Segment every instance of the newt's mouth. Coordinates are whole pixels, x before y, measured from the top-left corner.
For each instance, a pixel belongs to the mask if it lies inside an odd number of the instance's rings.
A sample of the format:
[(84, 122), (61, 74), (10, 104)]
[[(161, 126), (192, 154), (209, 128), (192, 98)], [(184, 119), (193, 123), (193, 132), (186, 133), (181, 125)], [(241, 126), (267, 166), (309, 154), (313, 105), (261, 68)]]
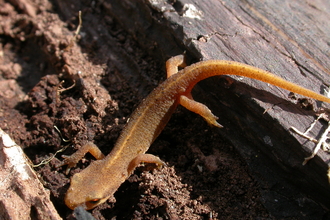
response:
[(65, 197), (65, 203), (67, 206), (68, 207), (73, 210), (77, 207), (80, 206), (85, 209), (86, 209), (85, 203), (80, 203), (80, 204), (76, 202), (76, 201), (72, 199), (68, 199), (68, 194), (70, 193), (67, 193)]
[[(107, 198), (103, 198), (101, 199), (97, 198), (86, 201), (81, 202), (80, 200), (79, 202), (76, 200), (69, 196), (71, 195), (70, 194), (70, 191), (68, 191), (65, 198), (65, 203), (70, 209), (74, 210), (79, 207), (81, 207), (85, 210), (89, 210), (92, 209), (98, 205), (106, 201)], [(69, 199), (68, 199), (69, 197), (71, 198)]]

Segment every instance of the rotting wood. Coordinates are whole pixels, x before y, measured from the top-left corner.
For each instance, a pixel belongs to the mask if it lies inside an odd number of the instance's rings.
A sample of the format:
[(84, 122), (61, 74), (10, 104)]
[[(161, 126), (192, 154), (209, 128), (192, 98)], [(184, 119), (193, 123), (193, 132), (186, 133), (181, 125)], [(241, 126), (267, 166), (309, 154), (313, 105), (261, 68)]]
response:
[[(329, 79), (329, 58), (327, 54), (330, 32), (324, 28), (323, 23), (330, 19), (330, 4), (326, 1), (305, 2), (297, 1), (291, 1), (286, 3), (274, 1), (270, 2), (261, 2), (256, 0), (244, 1), (231, 1), (227, 0), (219, 1), (177, 1), (171, 5), (166, 1), (129, 1), (115, 1), (104, 3), (109, 12), (115, 16), (123, 25), (132, 34), (147, 48), (158, 45), (151, 53), (165, 60), (169, 57), (185, 51), (191, 57), (198, 59), (227, 59), (241, 62), (256, 66), (274, 73), (288, 80), (320, 93), (327, 87)], [(225, 128), (219, 131), (225, 137), (232, 142), (248, 163), (258, 179), (265, 185), (275, 185), (281, 182), (287, 187), (291, 186), (284, 183), (287, 179), (297, 190), (305, 193), (329, 208), (329, 201), (330, 193), (327, 172), (329, 156), (325, 153), (321, 152), (305, 166), (301, 165), (305, 157), (311, 154), (315, 146), (289, 130), (292, 125), (301, 130), (305, 130), (313, 120), (315, 116), (314, 112), (301, 109), (289, 98), (287, 92), (260, 82), (235, 77), (235, 88), (226, 89), (219, 79), (213, 79), (200, 83), (201, 87), (195, 96), (207, 100), (208, 104)], [(313, 135), (319, 135), (326, 124), (318, 123), (315, 126), (316, 131)], [(187, 10), (195, 10), (196, 15), (187, 14)], [(271, 201), (266, 202), (266, 206), (271, 209), (273, 205)], [(317, 107), (328, 105), (317, 102)], [(125, 16), (129, 11), (130, 17)], [(199, 95), (202, 90), (204, 95)], [(269, 178), (266, 182), (263, 178)]]

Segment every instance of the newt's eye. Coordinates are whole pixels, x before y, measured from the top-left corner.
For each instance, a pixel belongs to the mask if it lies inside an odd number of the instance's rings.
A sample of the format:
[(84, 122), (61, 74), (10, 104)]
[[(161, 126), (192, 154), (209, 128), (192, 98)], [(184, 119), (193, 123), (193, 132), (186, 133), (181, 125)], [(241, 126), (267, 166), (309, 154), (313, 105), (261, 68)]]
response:
[(92, 209), (93, 208), (100, 203), (101, 199), (94, 199), (87, 201), (85, 204), (87, 209)]
[(94, 199), (89, 201), (88, 202), (88, 203), (92, 204), (96, 204), (101, 200), (99, 199)]

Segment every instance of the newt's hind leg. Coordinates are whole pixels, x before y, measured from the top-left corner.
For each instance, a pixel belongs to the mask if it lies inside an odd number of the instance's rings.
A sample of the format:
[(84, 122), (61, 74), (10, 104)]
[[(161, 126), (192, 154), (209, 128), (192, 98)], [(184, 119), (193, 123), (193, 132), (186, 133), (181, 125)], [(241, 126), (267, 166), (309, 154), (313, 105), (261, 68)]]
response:
[(159, 168), (166, 165), (160, 158), (151, 154), (138, 154), (130, 163), (127, 169), (127, 171), (129, 175), (133, 172), (136, 167), (142, 163), (149, 163), (156, 164), (157, 166), (157, 168)]
[(187, 109), (198, 114), (204, 118), (208, 123), (208, 124), (221, 128), (224, 127), (216, 121), (218, 118), (219, 117), (215, 116), (207, 106), (194, 100), (191, 95), (190, 93), (187, 95), (181, 95), (179, 98), (179, 103)]
[[(205, 105), (199, 102), (196, 102), (192, 97), (190, 93), (186, 95), (181, 95), (179, 98), (179, 103), (188, 110), (196, 113), (203, 117), (210, 125), (213, 125), (217, 127), (222, 128), (222, 124), (221, 126), (217, 121), (218, 117), (214, 115), (213, 114), (209, 108)], [(166, 64), (167, 78), (168, 78), (175, 74), (179, 71), (178, 67), (185, 67), (186, 65), (184, 55), (178, 55), (167, 60)]]
[(177, 55), (167, 60), (166, 64), (167, 78), (168, 78), (173, 75), (177, 73), (178, 71), (178, 67), (182, 67), (182, 68), (186, 67), (185, 58), (185, 56), (183, 55)]
[[(216, 120), (218, 119), (211, 111), (207, 106), (201, 103), (195, 101), (192, 97), (191, 93), (190, 93), (186, 95), (181, 95), (179, 98), (179, 103), (183, 106), (189, 110), (198, 114), (202, 116), (209, 124), (217, 127), (222, 128), (223, 126), (219, 124)], [(177, 73), (178, 71), (178, 67), (184, 67), (186, 66), (185, 59), (184, 55), (178, 55), (176, 56), (171, 58), (166, 62), (167, 78), (168, 78)]]

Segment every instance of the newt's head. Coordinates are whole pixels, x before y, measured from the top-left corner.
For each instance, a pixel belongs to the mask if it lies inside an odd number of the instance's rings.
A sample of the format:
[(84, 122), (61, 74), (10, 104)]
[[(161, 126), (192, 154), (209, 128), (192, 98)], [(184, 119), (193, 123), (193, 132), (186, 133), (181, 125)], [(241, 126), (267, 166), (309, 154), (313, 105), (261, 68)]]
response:
[(85, 197), (82, 197), (83, 194), (76, 194), (75, 190), (71, 186), (72, 186), (72, 182), (71, 184), (70, 187), (66, 194), (65, 199), (65, 204), (72, 210), (79, 206), (81, 206), (85, 209), (88, 210), (94, 208), (100, 204), (105, 202), (110, 196), (104, 197), (98, 195), (92, 192)]
[(118, 188), (125, 179), (125, 175), (114, 169), (114, 172), (108, 171), (103, 171), (99, 163), (100, 161), (94, 161), (91, 165), (79, 173), (74, 174), (71, 180), (70, 186), (66, 194), (65, 199), (65, 203), (70, 209), (74, 209), (79, 206), (81, 206), (87, 210), (91, 209), (106, 201), (107, 199), (111, 198), (115, 202), (113, 195)]

